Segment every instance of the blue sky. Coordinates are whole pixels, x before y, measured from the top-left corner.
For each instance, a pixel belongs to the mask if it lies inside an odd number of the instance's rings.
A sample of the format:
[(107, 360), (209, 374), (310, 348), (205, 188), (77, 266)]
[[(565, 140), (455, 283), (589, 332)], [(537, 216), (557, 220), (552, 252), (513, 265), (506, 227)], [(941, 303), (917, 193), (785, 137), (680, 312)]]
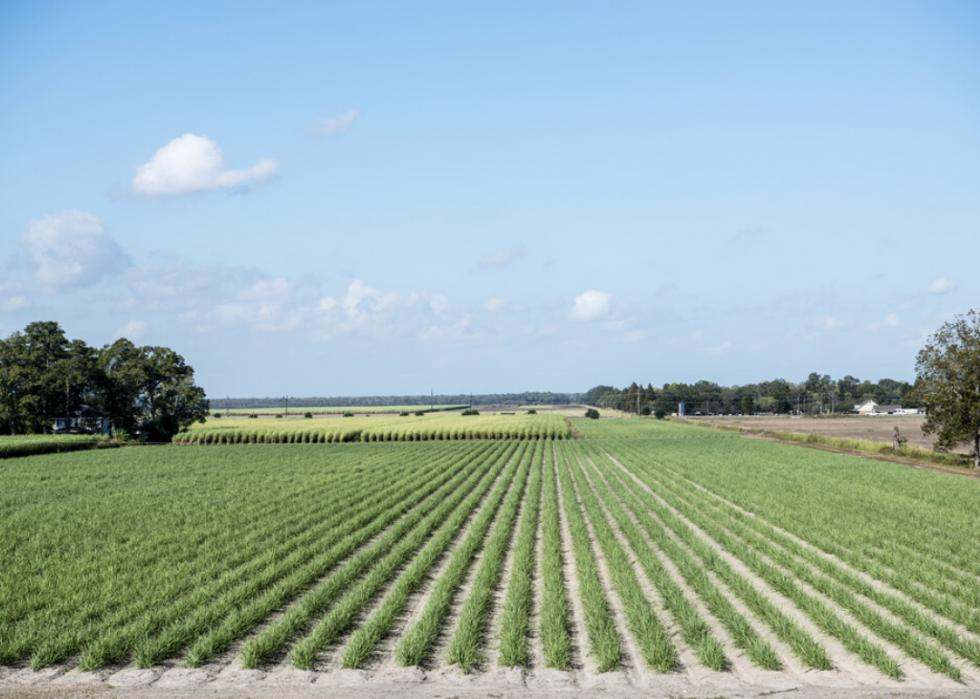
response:
[(7, 335), (34, 320), (57, 320), (70, 336), (100, 346), (118, 337), (175, 348), (192, 364), (209, 396), (360, 395), (587, 389), (595, 384), (711, 380), (727, 385), (819, 373), (912, 379), (916, 352), (941, 323), (977, 305), (980, 222), (980, 7), (975, 2), (494, 3), (4, 3), (0, 9), (0, 192), (0, 333)]

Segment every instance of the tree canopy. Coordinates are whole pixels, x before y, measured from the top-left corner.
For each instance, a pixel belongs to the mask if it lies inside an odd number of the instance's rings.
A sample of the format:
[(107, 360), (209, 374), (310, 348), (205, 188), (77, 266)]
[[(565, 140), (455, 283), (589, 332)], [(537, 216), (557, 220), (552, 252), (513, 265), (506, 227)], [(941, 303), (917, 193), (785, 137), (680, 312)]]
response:
[(33, 323), (0, 342), (0, 431), (10, 434), (51, 432), (55, 418), (69, 416), (84, 405), (110, 418), (115, 429), (131, 433), (140, 432), (153, 441), (169, 441), (179, 430), (205, 418), (210, 408), (204, 390), (193, 383), (194, 371), (178, 353), (166, 347), (138, 347), (124, 338), (98, 350), (79, 340), (68, 340), (58, 323), (46, 321)]
[(975, 309), (963, 316), (958, 316), (952, 321), (946, 323), (929, 338), (917, 357), (915, 390), (927, 412), (927, 418), (923, 428), (924, 433), (937, 435), (935, 450), (946, 451), (958, 444), (972, 443), (975, 469), (980, 467), (980, 315)]

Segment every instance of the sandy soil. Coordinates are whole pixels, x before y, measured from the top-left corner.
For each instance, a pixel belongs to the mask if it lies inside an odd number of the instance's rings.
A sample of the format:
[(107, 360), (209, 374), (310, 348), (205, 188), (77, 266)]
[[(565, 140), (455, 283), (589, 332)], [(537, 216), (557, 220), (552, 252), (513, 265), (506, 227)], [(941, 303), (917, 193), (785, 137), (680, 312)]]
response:
[(200, 699), (220, 697), (251, 698), (280, 697), (291, 699), (338, 697), (361, 699), (398, 696), (413, 699), (485, 698), (489, 699), (563, 697), (574, 699), (600, 696), (612, 699), (661, 698), (741, 699), (747, 697), (791, 697), (795, 699), (933, 699), (977, 699), (977, 687), (943, 689), (912, 685), (886, 687), (878, 685), (864, 686), (816, 685), (784, 681), (772, 684), (747, 684), (725, 672), (701, 677), (695, 683), (678, 672), (639, 680), (616, 673), (618, 682), (597, 686), (594, 678), (585, 678), (580, 671), (560, 672), (551, 670), (523, 673), (518, 669), (503, 669), (468, 675), (458, 671), (440, 670), (428, 674), (415, 668), (398, 673), (372, 674), (349, 670), (321, 673), (292, 670), (220, 672), (174, 668), (166, 671), (125, 669), (96, 673), (61, 672), (52, 676), (53, 668), (40, 673), (20, 671), (0, 682), (0, 696), (13, 699), (118, 699), (126, 696), (141, 699)]
[[(848, 417), (720, 417), (687, 418), (693, 421), (702, 421), (778, 431), (785, 431), (806, 434), (819, 434), (831, 437), (874, 441), (891, 444), (893, 429), (897, 425), (902, 435), (907, 438), (909, 446), (931, 449), (935, 441), (935, 435), (925, 435), (922, 431), (922, 426), (925, 421), (925, 416), (854, 416)], [(969, 455), (972, 448), (968, 445), (962, 445), (955, 452)]]

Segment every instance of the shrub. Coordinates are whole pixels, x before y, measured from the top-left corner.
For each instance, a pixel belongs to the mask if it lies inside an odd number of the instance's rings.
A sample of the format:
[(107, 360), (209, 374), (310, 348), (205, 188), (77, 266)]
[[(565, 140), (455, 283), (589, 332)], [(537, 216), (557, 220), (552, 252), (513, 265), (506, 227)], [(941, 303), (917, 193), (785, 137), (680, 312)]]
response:
[(479, 411), (475, 409), (467, 409), (462, 412), (461, 415), (466, 416), (479, 415)]
[(420, 410), (415, 413), (416, 416), (423, 416), (425, 415), (425, 411)]
[(344, 412), (343, 415), (343, 417), (353, 417), (354, 415), (354, 413), (350, 412)]
[(600, 415), (598, 410), (589, 408), (586, 412), (584, 416), (590, 419), (599, 419)]
[(221, 418), (222, 416), (223, 415), (219, 412), (212, 413), (214, 418)]
[(308, 419), (312, 419), (314, 417), (313, 416), (312, 412), (305, 412), (303, 417)]
[(531, 415), (536, 415), (537, 413), (538, 412), (534, 409), (529, 409), (526, 414)]
[(666, 416), (666, 412), (663, 408), (658, 408), (655, 412), (654, 414), (655, 418), (659, 420), (663, 420)]
[(253, 413), (248, 415), (248, 418), (258, 418), (258, 415)]
[(410, 413), (406, 411), (404, 411), (400, 413), (400, 416), (404, 417), (405, 416), (410, 416)]
[(275, 414), (275, 416), (274, 417), (278, 419), (283, 417), (283, 415), (281, 414)]
[(651, 413), (651, 408), (648, 406), (644, 406), (641, 410), (640, 414), (644, 416), (649, 416)]

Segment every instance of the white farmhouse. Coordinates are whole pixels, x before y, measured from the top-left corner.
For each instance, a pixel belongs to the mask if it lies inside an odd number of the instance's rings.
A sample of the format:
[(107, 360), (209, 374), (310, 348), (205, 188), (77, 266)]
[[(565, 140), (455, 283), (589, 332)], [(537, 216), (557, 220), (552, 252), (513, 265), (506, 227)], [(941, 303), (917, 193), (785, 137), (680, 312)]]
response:
[(877, 414), (879, 405), (874, 400), (867, 400), (860, 404), (854, 406), (854, 411), (862, 415), (868, 415)]

